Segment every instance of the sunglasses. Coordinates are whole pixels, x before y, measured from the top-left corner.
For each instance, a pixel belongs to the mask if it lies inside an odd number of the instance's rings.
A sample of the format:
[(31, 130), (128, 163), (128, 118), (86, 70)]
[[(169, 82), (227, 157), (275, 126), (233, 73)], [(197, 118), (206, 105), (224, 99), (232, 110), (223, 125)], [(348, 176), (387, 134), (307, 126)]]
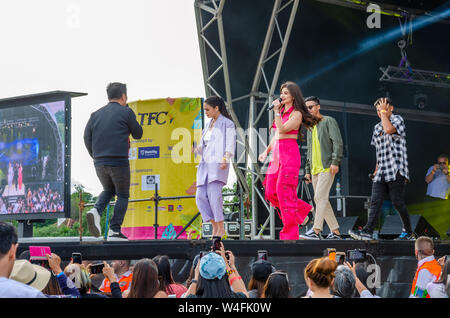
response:
[(438, 162), (438, 164), (445, 165), (447, 163), (445, 162)]
[(286, 272), (280, 271), (276, 271), (272, 273), (268, 276), (270, 277), (276, 275), (284, 276), (289, 283), (288, 278), (288, 276)]

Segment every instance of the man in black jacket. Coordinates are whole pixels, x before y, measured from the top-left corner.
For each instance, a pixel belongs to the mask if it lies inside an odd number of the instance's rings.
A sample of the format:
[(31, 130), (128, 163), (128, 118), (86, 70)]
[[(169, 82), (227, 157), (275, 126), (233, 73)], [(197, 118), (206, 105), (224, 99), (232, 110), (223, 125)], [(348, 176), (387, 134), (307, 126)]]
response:
[(88, 227), (91, 234), (97, 237), (101, 236), (100, 217), (111, 198), (117, 195), (117, 200), (114, 209), (114, 215), (111, 221), (109, 235), (111, 237), (127, 238), (121, 233), (121, 228), (128, 204), (130, 181), (130, 173), (128, 157), (130, 132), (134, 139), (140, 139), (144, 131), (137, 121), (134, 112), (127, 106), (127, 94), (126, 85), (121, 83), (110, 83), (107, 88), (109, 103), (92, 114), (86, 126), (84, 133), (84, 142), (89, 153), (93, 159), (97, 175), (104, 189), (93, 208), (87, 212)]

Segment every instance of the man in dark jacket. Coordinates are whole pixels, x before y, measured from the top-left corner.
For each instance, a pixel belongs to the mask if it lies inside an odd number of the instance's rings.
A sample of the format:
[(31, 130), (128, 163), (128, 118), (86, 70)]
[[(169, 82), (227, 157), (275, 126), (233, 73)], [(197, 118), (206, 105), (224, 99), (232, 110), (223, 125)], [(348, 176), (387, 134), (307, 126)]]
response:
[(140, 139), (144, 131), (137, 121), (134, 112), (127, 106), (127, 92), (126, 85), (121, 83), (110, 83), (107, 88), (109, 103), (92, 114), (86, 126), (84, 133), (84, 142), (89, 153), (93, 159), (97, 175), (104, 189), (93, 208), (87, 212), (88, 227), (91, 234), (97, 237), (101, 236), (100, 217), (111, 198), (117, 195), (117, 200), (114, 209), (114, 215), (111, 221), (109, 235), (111, 237), (126, 238), (121, 231), (121, 228), (128, 204), (130, 181), (130, 173), (128, 157), (129, 145), (129, 134), (135, 139)]

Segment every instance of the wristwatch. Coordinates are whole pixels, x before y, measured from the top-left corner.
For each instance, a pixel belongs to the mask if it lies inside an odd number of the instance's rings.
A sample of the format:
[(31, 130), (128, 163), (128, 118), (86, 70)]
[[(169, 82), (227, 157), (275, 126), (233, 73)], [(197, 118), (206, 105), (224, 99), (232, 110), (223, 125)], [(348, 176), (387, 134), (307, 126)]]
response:
[(277, 115), (275, 116), (280, 117), (281, 116), (279, 112), (274, 114)]
[(194, 280), (191, 280), (191, 284), (194, 283), (198, 284), (198, 281), (196, 279), (192, 279)]

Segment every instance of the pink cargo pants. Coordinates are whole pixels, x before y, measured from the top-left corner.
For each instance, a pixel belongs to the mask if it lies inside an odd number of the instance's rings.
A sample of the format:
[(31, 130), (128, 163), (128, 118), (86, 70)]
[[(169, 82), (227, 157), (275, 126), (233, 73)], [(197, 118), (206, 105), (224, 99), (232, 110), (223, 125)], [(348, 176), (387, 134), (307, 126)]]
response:
[(299, 240), (299, 226), (313, 207), (297, 197), (297, 190), (301, 160), (300, 153), (296, 139), (282, 139), (276, 141), (273, 146), (272, 160), (269, 164), (268, 170), (263, 184), (265, 188), (265, 199), (269, 201), (271, 205), (278, 208), (281, 213), (280, 217), (283, 223), (283, 228), (279, 235), (280, 240)]

